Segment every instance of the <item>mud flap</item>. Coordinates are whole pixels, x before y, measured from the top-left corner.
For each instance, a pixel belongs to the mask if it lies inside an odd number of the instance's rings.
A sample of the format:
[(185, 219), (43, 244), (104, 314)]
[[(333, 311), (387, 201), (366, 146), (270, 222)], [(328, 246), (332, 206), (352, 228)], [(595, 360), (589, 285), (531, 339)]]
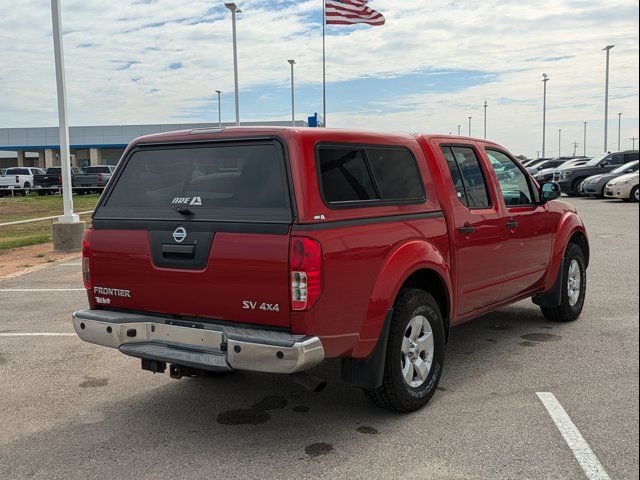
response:
[(562, 302), (562, 289), (565, 284), (564, 279), (564, 268), (565, 260), (563, 257), (555, 283), (549, 291), (537, 294), (532, 299), (533, 303), (541, 307), (558, 307)]
[(383, 379), (387, 346), (391, 322), (393, 314), (392, 308), (387, 313), (378, 341), (374, 350), (370, 357), (364, 360), (351, 359), (347, 358), (341, 360), (341, 377), (343, 382), (350, 386), (372, 389), (381, 386)]

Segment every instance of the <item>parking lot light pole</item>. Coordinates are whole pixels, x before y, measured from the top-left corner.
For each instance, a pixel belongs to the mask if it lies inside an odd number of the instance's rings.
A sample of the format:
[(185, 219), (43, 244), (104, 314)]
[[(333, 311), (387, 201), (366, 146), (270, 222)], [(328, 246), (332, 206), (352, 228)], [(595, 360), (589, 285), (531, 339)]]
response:
[(617, 151), (621, 151), (621, 127), (622, 117), (623, 113), (618, 113), (618, 141), (617, 145), (618, 145)]
[(461, 134), (461, 125), (458, 125), (458, 136), (462, 135)]
[(608, 150), (608, 120), (609, 98), (609, 82), (610, 60), (610, 52), (616, 45), (609, 45), (603, 48), (606, 53), (606, 66), (605, 89), (605, 103), (604, 110), (605, 108), (604, 125), (604, 152), (606, 153)]
[(583, 156), (586, 157), (587, 147), (586, 148), (587, 140), (587, 128), (588, 122), (585, 121), (584, 123), (583, 142)]
[(638, 141), (638, 137), (630, 137), (630, 140), (632, 140), (632, 150), (635, 150), (635, 143), (637, 139)]
[(232, 13), (232, 24), (233, 46), (234, 75), (235, 93), (236, 126), (240, 126), (240, 109), (239, 90), (238, 67), (237, 37), (236, 18), (237, 13), (241, 13), (243, 11), (238, 8), (236, 4), (232, 2), (229, 2), (224, 4)]
[(294, 67), (296, 63), (297, 62), (293, 59), (289, 59), (288, 62), (290, 64), (291, 68), (291, 91), (292, 121), (292, 126), (295, 127), (295, 80)]
[(558, 129), (559, 139), (559, 144), (558, 157), (562, 157), (562, 137), (563, 129), (559, 128), (561, 129)]
[(218, 90), (214, 91), (217, 95), (218, 106), (219, 128), (222, 128), (222, 123), (221, 104), (221, 97), (222, 91)]
[(59, 126), (61, 174), (62, 178), (63, 215), (58, 217), (58, 221), (52, 224), (52, 236), (54, 251), (63, 252), (71, 252), (80, 251), (82, 247), (82, 241), (85, 224), (81, 222), (79, 216), (73, 212), (73, 205), (71, 173), (70, 144), (67, 111), (66, 86), (64, 62), (64, 54), (61, 21), (60, 0), (51, 0), (52, 24), (54, 47), (54, 54), (56, 77)]
[(79, 216), (73, 213), (73, 204), (70, 159), (70, 145), (67, 112), (66, 87), (63, 44), (61, 22), (61, 12), (59, 0), (51, 0), (52, 17), (57, 94), (59, 124), (60, 154), (62, 183), (63, 203), (63, 215), (58, 219), (59, 223), (74, 223), (79, 221)]
[(484, 103), (484, 139), (487, 139), (487, 110), (488, 104), (486, 100)]
[(548, 74), (543, 73), (543, 82), (544, 86), (543, 101), (543, 117), (542, 150), (542, 157), (546, 159), (546, 115), (547, 93), (547, 83), (549, 80)]
[(468, 118), (468, 136), (471, 137), (471, 126), (472, 118), (470, 115)]

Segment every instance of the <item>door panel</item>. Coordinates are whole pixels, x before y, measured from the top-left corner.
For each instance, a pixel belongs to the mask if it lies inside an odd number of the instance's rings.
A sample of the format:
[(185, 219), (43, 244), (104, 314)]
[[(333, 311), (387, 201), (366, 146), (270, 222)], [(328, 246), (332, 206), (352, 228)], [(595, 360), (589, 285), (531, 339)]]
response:
[(504, 225), (507, 237), (506, 246), (506, 269), (501, 299), (504, 300), (515, 297), (528, 291), (540, 281), (546, 272), (549, 263), (554, 229), (545, 206), (537, 205), (538, 197), (530, 178), (518, 165), (518, 163), (505, 153), (496, 150), (486, 149), (490, 162), (494, 167), (503, 198), (506, 210)]
[(460, 316), (499, 301), (505, 269), (506, 249), (506, 238), (502, 215), (498, 204), (487, 187), (486, 174), (479, 159), (476, 149), (470, 146), (451, 146), (441, 145), (439, 161), (445, 163), (447, 168), (443, 170), (453, 188), (448, 188), (453, 215), (454, 267), (456, 271), (457, 311)]

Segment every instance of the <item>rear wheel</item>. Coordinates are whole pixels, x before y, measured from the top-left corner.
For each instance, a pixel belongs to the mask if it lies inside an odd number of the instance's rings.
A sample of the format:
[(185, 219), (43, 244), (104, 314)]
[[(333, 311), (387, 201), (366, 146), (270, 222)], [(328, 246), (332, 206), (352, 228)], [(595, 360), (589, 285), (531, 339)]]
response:
[(561, 300), (561, 304), (555, 307), (541, 307), (543, 315), (549, 320), (557, 322), (572, 322), (579, 318), (583, 309), (586, 295), (587, 281), (587, 273), (585, 256), (583, 251), (577, 244), (571, 243), (567, 248), (563, 262), (562, 272), (563, 278), (563, 284)]
[(423, 407), (435, 393), (444, 365), (445, 340), (444, 323), (439, 306), (431, 295), (419, 289), (402, 290), (396, 301), (387, 345), (383, 381), (381, 387), (365, 390), (365, 395), (379, 406), (400, 412), (411, 412)]
[(22, 189), (21, 190), (20, 194), (23, 196), (29, 195), (31, 186), (29, 182), (25, 182)]
[(638, 186), (637, 186), (633, 188), (630, 195), (630, 201), (632, 202), (636, 202), (636, 203), (640, 201), (640, 190)]

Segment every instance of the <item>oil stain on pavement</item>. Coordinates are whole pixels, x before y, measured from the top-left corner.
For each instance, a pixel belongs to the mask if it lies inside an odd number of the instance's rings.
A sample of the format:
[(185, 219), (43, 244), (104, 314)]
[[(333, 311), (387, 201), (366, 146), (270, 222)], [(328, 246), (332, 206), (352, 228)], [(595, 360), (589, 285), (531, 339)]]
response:
[(267, 411), (272, 410), (283, 409), (287, 404), (286, 398), (279, 396), (269, 396), (264, 398), (247, 409), (239, 409), (227, 411), (219, 414), (217, 418), (217, 422), (222, 425), (257, 425), (266, 422), (272, 418)]
[(286, 407), (287, 401), (284, 397), (280, 396), (268, 396), (263, 399), (259, 402), (251, 406), (251, 408), (264, 411), (271, 410), (282, 409)]
[(333, 451), (333, 447), (331, 444), (323, 443), (316, 443), (308, 445), (306, 448), (305, 446), (305, 451), (310, 457), (315, 458), (321, 456), (326, 455), (332, 451)]
[(295, 406), (294, 408), (293, 406), (293, 411), (297, 413), (308, 413), (310, 409), (308, 408), (310, 407), (302, 406)]
[(106, 386), (110, 380), (107, 378), (85, 377), (85, 381), (79, 384), (79, 387), (84, 388), (97, 388)]
[(562, 340), (562, 336), (558, 335), (542, 333), (531, 333), (520, 336), (524, 340), (543, 343), (546, 342), (554, 342)]
[(379, 433), (379, 431), (373, 427), (367, 426), (361, 426), (357, 428), (357, 431), (362, 434), (375, 435)]
[(217, 418), (217, 422), (222, 425), (258, 425), (267, 422), (271, 417), (266, 411), (253, 409), (239, 409), (237, 410), (232, 410), (219, 414)]

